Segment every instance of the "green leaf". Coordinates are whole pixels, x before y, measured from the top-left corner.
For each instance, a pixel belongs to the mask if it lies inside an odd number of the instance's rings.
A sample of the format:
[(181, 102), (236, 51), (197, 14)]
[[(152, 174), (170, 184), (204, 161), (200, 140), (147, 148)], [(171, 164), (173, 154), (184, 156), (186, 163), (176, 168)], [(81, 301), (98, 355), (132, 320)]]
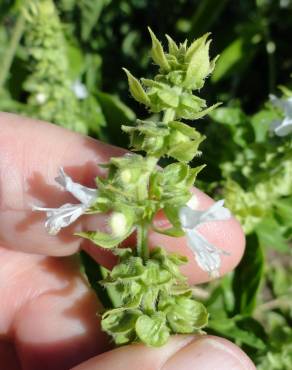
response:
[(66, 50), (69, 63), (68, 74), (71, 80), (75, 81), (74, 80), (80, 77), (81, 74), (84, 67), (84, 61), (83, 54), (80, 49), (73, 44), (66, 43)]
[(105, 233), (97, 231), (88, 231), (84, 232), (74, 233), (74, 235), (82, 237), (89, 240), (98, 246), (108, 249), (113, 248), (119, 244), (124, 240), (131, 234), (133, 230), (129, 229), (124, 235), (113, 237), (112, 235)]
[(212, 82), (217, 82), (223, 78), (238, 62), (244, 58), (244, 49), (243, 47), (244, 43), (244, 39), (240, 37), (239, 37), (229, 44), (220, 54), (221, 54), (215, 70), (211, 78)]
[(251, 120), (251, 124), (253, 128), (255, 136), (255, 141), (259, 143), (265, 143), (268, 135), (272, 120), (276, 119), (277, 115), (275, 111), (269, 110), (263, 110), (252, 116)]
[(152, 224), (152, 227), (155, 232), (165, 235), (173, 237), (181, 237), (185, 235), (185, 233), (182, 229), (177, 227), (173, 227), (165, 229), (159, 228)]
[(138, 318), (136, 322), (136, 332), (140, 340), (147, 345), (155, 347), (159, 347), (165, 344), (169, 338), (170, 335), (169, 330), (166, 325), (166, 319), (165, 314), (161, 313), (162, 312), (158, 312), (150, 316), (143, 315)]
[(204, 84), (204, 80), (209, 74), (214, 67), (214, 61), (211, 68), (210, 64), (209, 53), (209, 47), (212, 40), (206, 41), (210, 34), (211, 33), (207, 33), (201, 37), (193, 42), (188, 49), (186, 53), (185, 59), (188, 64), (185, 79), (183, 84), (186, 88), (195, 89), (200, 89)]
[(210, 319), (208, 326), (209, 329), (214, 330), (216, 334), (220, 335), (233, 340), (239, 345), (246, 344), (251, 347), (255, 348), (259, 350), (265, 350), (266, 346), (265, 342), (260, 338), (255, 335), (251, 330), (244, 330), (239, 328), (234, 318), (221, 318), (217, 320), (215, 319)]
[(247, 237), (247, 246), (243, 258), (235, 271), (233, 281), (233, 290), (235, 298), (235, 314), (251, 314), (256, 306), (258, 292), (264, 273), (264, 255), (260, 244), (256, 235), (254, 234)]
[(292, 219), (292, 196), (289, 197), (278, 199), (276, 203), (275, 204), (276, 213), (279, 215), (283, 222), (287, 225), (289, 225)]
[(150, 100), (148, 97), (139, 81), (125, 68), (123, 68), (127, 76), (128, 80), (129, 87), (131, 94), (135, 100), (147, 106), (151, 105), (150, 104)]
[(158, 65), (163, 69), (167, 71), (171, 70), (170, 69), (170, 67), (164, 52), (161, 44), (157, 38), (156, 37), (152, 30), (148, 27), (149, 32), (151, 37), (152, 43), (151, 56), (154, 62)]
[(76, 2), (80, 10), (81, 14), (81, 37), (83, 41), (87, 41), (89, 38), (91, 34), (99, 19), (101, 13), (103, 9), (110, 1), (111, 0), (100, 0), (96, 1), (92, 0), (81, 0), (77, 2)]
[(168, 155), (179, 161), (184, 162), (188, 162), (192, 160), (197, 152), (197, 145), (193, 141), (183, 142), (174, 145), (174, 144), (171, 140), (169, 146), (171, 147), (168, 151)]
[(236, 126), (242, 123), (245, 117), (245, 116), (240, 108), (228, 107), (220, 107), (211, 113), (210, 115), (212, 119), (219, 123), (232, 126)]
[[(269, 285), (271, 285), (273, 293), (275, 297), (280, 299), (283, 303), (283, 307), (284, 309), (289, 307), (289, 301), (292, 310), (292, 288), (291, 290), (292, 282), (292, 264), (286, 266), (281, 265), (281, 260), (277, 261), (279, 262), (274, 262), (274, 265), (269, 267), (268, 273), (268, 277)], [(291, 259), (291, 252), (283, 258), (287, 258), (287, 261)]]
[(210, 35), (211, 34), (210, 32), (205, 34), (199, 38), (194, 40), (190, 46), (188, 48), (185, 57), (188, 62), (190, 62), (193, 57), (194, 54), (198, 52), (198, 50), (203, 48), (205, 45), (206, 41)]
[(171, 54), (175, 56), (175, 54), (176, 56), (179, 50), (177, 45), (173, 39), (168, 35), (166, 35), (166, 37), (168, 41), (168, 48), (169, 54)]
[(199, 4), (196, 6), (194, 16), (190, 17), (191, 29), (188, 34), (192, 37), (196, 37), (195, 36), (203, 33), (212, 28), (212, 26), (216, 20), (220, 17), (220, 15), (229, 1), (227, 0), (221, 0), (219, 3), (218, 0), (205, 0), (197, 3)]
[(260, 243), (263, 247), (269, 247), (276, 250), (280, 252), (285, 252), (289, 251), (288, 241), (284, 238), (282, 230), (284, 231), (283, 227), (279, 224), (273, 216), (267, 216), (258, 224), (255, 230), (258, 236)]
[(192, 139), (195, 139), (196, 141), (200, 139), (202, 142), (202, 138), (206, 138), (198, 132), (195, 128), (191, 127), (188, 125), (181, 122), (175, 121), (171, 121), (173, 122), (169, 122), (168, 126), (173, 129), (178, 131)]

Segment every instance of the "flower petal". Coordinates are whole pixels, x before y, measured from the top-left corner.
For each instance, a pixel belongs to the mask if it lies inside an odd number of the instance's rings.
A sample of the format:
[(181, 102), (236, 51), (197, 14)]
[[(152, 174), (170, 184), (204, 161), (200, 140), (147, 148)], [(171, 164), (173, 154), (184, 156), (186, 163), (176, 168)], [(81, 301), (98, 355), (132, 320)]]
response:
[(269, 127), (269, 131), (271, 134), (275, 132), (276, 129), (280, 126), (281, 126), (282, 120), (273, 120), (270, 125)]
[(47, 219), (45, 223), (45, 226), (49, 234), (55, 235), (63, 228), (71, 224), (76, 220), (86, 211), (86, 207), (82, 204), (71, 204), (67, 203), (69, 204), (65, 204), (59, 208), (46, 208), (34, 206), (33, 209), (35, 211), (42, 211), (46, 212)]
[(221, 264), (221, 255), (228, 255), (228, 253), (222, 250), (215, 247), (209, 242), (195, 229), (191, 230), (187, 230), (186, 233), (188, 245), (194, 254), (197, 262), (200, 268), (205, 271), (208, 272), (211, 277), (219, 277), (219, 271)]
[(77, 199), (82, 203), (88, 207), (93, 203), (97, 196), (97, 189), (95, 189), (89, 188), (78, 183), (73, 182), (73, 180), (64, 172), (63, 168), (59, 168), (59, 176), (55, 178), (56, 182), (60, 184), (64, 189), (68, 191)]
[(274, 132), (276, 135), (282, 137), (287, 135), (291, 133), (292, 133), (292, 118), (290, 118), (286, 117), (276, 128), (275, 126)]
[(283, 103), (284, 109), (284, 113), (286, 117), (292, 119), (292, 97), (289, 98), (284, 100), (284, 105)]
[(226, 220), (230, 218), (231, 214), (229, 210), (223, 206), (225, 200), (219, 200), (206, 210), (202, 211), (194, 210), (187, 206), (181, 208), (179, 214), (180, 220), (182, 227), (186, 229), (190, 229), (194, 228), (203, 223), (213, 221), (222, 220)]
[(88, 91), (85, 85), (81, 83), (81, 81), (80, 80), (76, 80), (72, 85), (72, 89), (76, 97), (81, 100), (86, 99), (88, 96)]

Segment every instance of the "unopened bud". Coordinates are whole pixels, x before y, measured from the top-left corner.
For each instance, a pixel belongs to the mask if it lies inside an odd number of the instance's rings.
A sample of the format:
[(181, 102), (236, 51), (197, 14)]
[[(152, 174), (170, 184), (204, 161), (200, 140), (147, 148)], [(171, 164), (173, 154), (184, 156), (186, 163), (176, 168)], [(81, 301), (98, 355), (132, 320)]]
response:
[(120, 175), (122, 182), (126, 184), (130, 183), (132, 178), (131, 171), (129, 170), (124, 170), (122, 171), (121, 171)]
[(125, 234), (127, 230), (127, 220), (124, 214), (120, 212), (114, 212), (110, 218), (109, 223), (112, 233), (113, 236), (117, 237), (121, 236)]

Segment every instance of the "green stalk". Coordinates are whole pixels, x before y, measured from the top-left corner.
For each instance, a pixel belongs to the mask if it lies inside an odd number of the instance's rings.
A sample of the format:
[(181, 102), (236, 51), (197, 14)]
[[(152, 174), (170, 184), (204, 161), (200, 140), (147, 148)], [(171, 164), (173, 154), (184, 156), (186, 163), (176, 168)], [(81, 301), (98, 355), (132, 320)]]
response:
[(164, 111), (163, 118), (163, 122), (166, 123), (173, 121), (175, 118), (175, 112), (174, 110), (170, 108), (171, 109), (167, 109)]
[(148, 240), (148, 227), (145, 223), (141, 223), (141, 224), (137, 226), (137, 252), (138, 256), (142, 258), (145, 263), (147, 261), (149, 257)]
[(11, 67), (17, 47), (24, 31), (25, 23), (25, 18), (22, 11), (20, 13), (17, 19), (13, 32), (10, 44), (4, 58), (0, 71), (0, 89), (1, 91), (5, 83)]

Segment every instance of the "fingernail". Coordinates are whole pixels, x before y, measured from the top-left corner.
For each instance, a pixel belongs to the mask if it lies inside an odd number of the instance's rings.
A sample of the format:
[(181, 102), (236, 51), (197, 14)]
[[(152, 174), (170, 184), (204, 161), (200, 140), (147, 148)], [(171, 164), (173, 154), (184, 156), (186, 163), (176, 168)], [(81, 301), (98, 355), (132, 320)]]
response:
[(195, 339), (180, 350), (165, 363), (161, 370), (193, 370), (197, 369), (204, 370), (254, 370), (256, 369), (254, 365), (244, 352), (232, 343), (220, 338), (215, 338), (208, 336), (204, 337), (200, 337)]

